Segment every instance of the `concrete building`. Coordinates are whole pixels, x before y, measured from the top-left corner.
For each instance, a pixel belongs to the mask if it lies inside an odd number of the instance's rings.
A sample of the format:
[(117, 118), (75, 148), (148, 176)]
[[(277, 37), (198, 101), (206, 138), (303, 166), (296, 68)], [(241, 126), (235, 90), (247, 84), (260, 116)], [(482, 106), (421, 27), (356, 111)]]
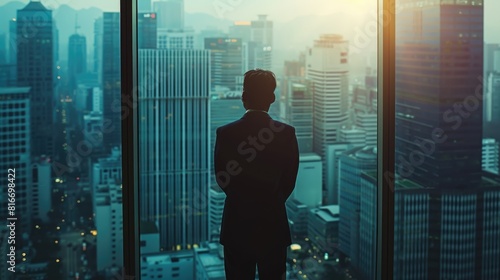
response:
[(193, 250), (183, 250), (181, 251), (164, 252), (153, 254), (145, 254), (141, 255), (141, 279), (144, 280), (171, 279), (169, 280), (191, 280), (195, 279), (194, 261)]
[(317, 154), (311, 153), (306, 153), (304, 154), (300, 154), (299, 159), (299, 166), (295, 188), (290, 196), (290, 197), (295, 199), (309, 207), (316, 207), (322, 204), (322, 163), (321, 159)]
[(355, 267), (359, 266), (360, 223), (361, 199), (361, 173), (377, 169), (377, 153), (375, 147), (357, 147), (343, 153), (339, 158), (339, 198), (340, 216), (339, 235), (340, 251), (351, 259), (351, 264)]
[(302, 238), (307, 236), (308, 232), (308, 224), (309, 208), (308, 206), (293, 198), (289, 198), (286, 202), (287, 216), (288, 216), (289, 224), (292, 236), (292, 243), (296, 238), (302, 240)]
[(219, 241), (220, 232), (222, 217), (226, 195), (221, 188), (217, 185), (212, 185), (209, 192), (209, 241)]
[(224, 260), (223, 256), (220, 252), (221, 245), (219, 243), (205, 242), (200, 247), (194, 249), (194, 262), (195, 280), (225, 280)]
[(101, 184), (96, 186), (95, 199), (95, 222), (97, 233), (96, 241), (97, 271), (103, 271), (107, 269), (121, 268), (123, 265), (123, 240), (122, 185), (112, 184)]

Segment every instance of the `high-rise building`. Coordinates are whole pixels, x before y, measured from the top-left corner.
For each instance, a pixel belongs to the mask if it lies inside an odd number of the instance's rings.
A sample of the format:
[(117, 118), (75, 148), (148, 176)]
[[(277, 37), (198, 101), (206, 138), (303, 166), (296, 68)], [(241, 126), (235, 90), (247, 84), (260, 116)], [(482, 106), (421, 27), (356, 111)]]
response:
[(217, 38), (205, 38), (205, 49), (210, 50), (211, 58), (211, 85), (212, 89), (221, 88), (225, 88), (232, 91), (241, 91), (242, 89), (241, 79), (238, 78), (244, 74), (244, 70), (242, 67), (242, 43), (241, 39), (235, 38), (227, 38), (219, 37)]
[(348, 150), (350, 150), (354, 147), (351, 143), (345, 142), (335, 142), (332, 144), (327, 146), (326, 150), (326, 154), (324, 159), (325, 163), (325, 181), (327, 196), (325, 200), (325, 204), (330, 204), (339, 205), (339, 159), (341, 155)]
[(93, 197), (95, 201), (95, 206), (94, 210), (95, 216), (95, 224), (98, 234), (96, 239), (97, 257), (97, 271), (101, 271), (105, 269), (114, 268), (121, 268), (123, 265), (123, 217), (122, 186), (115, 184), (95, 185), (96, 191)]
[(232, 24), (234, 25), (229, 26), (229, 37), (235, 38), (239, 38), (243, 43), (247, 43), (252, 40), (251, 39), (251, 32), (252, 23), (249, 21), (236, 21)]
[(309, 207), (296, 199), (290, 197), (286, 202), (287, 215), (289, 222), (290, 229), (292, 237), (292, 242), (295, 242), (295, 237), (301, 240), (307, 235), (308, 231), (308, 223)]
[[(31, 95), (29, 87), (13, 87), (11, 88), (0, 88), (0, 136), (0, 168), (6, 172), (5, 178), (5, 182), (0, 188), (0, 199), (5, 202), (0, 204), (0, 218), (5, 221), (9, 218), (8, 203), (8, 183), (13, 183), (6, 180), (9, 178), (14, 178), (15, 192), (15, 210), (13, 217), (17, 217), (16, 226), (16, 232), (21, 238), (22, 233), (30, 233), (31, 228), (32, 210), (32, 175), (30, 149), (31, 151), (30, 100)], [(23, 242), (19, 237), (16, 241), (16, 248), (21, 248), (17, 242)], [(8, 177), (7, 173), (12, 174)]]
[(311, 153), (313, 149), (313, 91), (311, 83), (300, 77), (285, 77), (282, 84), (280, 100), (280, 119), (285, 122), (295, 127), (296, 135), (300, 153)]
[[(419, 164), (411, 164), (411, 171), (403, 170), (404, 176), (426, 187), (433, 187), (444, 190), (466, 189), (481, 185), (482, 112), (482, 104), (474, 94), (483, 74), (483, 10), (482, 1), (451, 4), (447, 1), (416, 5), (416, 0), (400, 1), (403, 8), (396, 27), (396, 73), (396, 158), (402, 158)], [(433, 154), (420, 152), (423, 139), (428, 139), (434, 143)], [(426, 32), (428, 27), (440, 32)], [(432, 14), (433, 19), (428, 18)]]
[(102, 63), (103, 103), (103, 121), (109, 124), (110, 131), (104, 134), (104, 144), (109, 150), (113, 147), (121, 147), (121, 110), (119, 109), (121, 105), (121, 75), (120, 46), (120, 13), (105, 12), (103, 15), (103, 37), (102, 41), (103, 49)]
[[(53, 116), (54, 112), (54, 69), (54, 49), (52, 11), (44, 7), (41, 2), (30, 1), (23, 9), (17, 11), (17, 85), (23, 87), (31, 87), (30, 113), (31, 119), (31, 155), (38, 156), (44, 155), (53, 156), (54, 152), (53, 126), (54, 120)], [(37, 26), (37, 32), (30, 36), (26, 36), (26, 30), (31, 30), (33, 26)]]
[(291, 198), (295, 199), (311, 208), (320, 206), (322, 203), (322, 187), (323, 183), (322, 178), (322, 171), (323, 169), (321, 157), (314, 153), (301, 153), (299, 157), (299, 167), (295, 187), (290, 197)]
[(314, 110), (313, 123), (313, 150), (323, 157), (325, 156), (326, 146), (338, 140), (338, 131), (345, 125), (348, 120), (348, 105), (349, 101), (348, 92), (348, 74), (349, 70), (348, 57), (348, 42), (339, 35), (322, 35), (319, 39), (315, 40), (313, 47), (308, 49), (306, 60), (306, 78), (310, 80), (314, 88), (313, 95), (313, 106)]
[(357, 147), (343, 153), (339, 159), (339, 200), (340, 214), (339, 237), (339, 245), (340, 251), (346, 255), (351, 259), (351, 263), (355, 268), (359, 268), (360, 245), (361, 199), (361, 173), (376, 170), (377, 166), (377, 150), (373, 147)]
[(354, 147), (362, 147), (366, 146), (366, 131), (356, 128), (345, 128), (340, 130), (338, 135), (339, 135), (338, 139), (342, 142), (346, 142), (350, 143)]
[(138, 21), (138, 30), (137, 34), (138, 46), (139, 49), (152, 49), (157, 48), (157, 13), (139, 13), (137, 21)]
[(84, 35), (74, 34), (69, 37), (68, 54), (68, 85), (70, 90), (74, 90), (77, 85), (77, 75), (87, 72), (87, 54), (86, 39)]
[(102, 77), (103, 79), (102, 70), (103, 64), (102, 60), (103, 50), (103, 19), (104, 18), (100, 17), (94, 21), (94, 41), (93, 68), (93, 72), (97, 74), (98, 78), (98, 82), (102, 87)]
[(184, 0), (164, 0), (162, 1), (157, 1), (153, 3), (154, 12), (156, 12), (158, 16), (158, 28), (164, 29), (182, 31), (184, 28)]
[(377, 235), (376, 233), (377, 225), (377, 173), (376, 169), (371, 171), (361, 173), (360, 190), (359, 235), (359, 246), (358, 269), (361, 279), (372, 279), (375, 274), (376, 276), (376, 261), (377, 257), (376, 253), (377, 243)]
[(157, 222), (159, 228), (161, 249), (174, 250), (185, 249), (208, 239), (208, 196), (211, 161), (209, 148), (210, 130), (209, 94), (210, 86), (210, 52), (205, 50), (160, 49), (156, 50), (146, 49), (139, 51), (139, 81), (142, 85), (138, 100), (140, 116), (139, 145), (141, 158), (139, 159), (141, 192), (140, 213), (141, 220)]
[(340, 211), (339, 205), (329, 205), (327, 206), (321, 206), (310, 209), (308, 219), (308, 237), (317, 249), (318, 253), (324, 253), (333, 254), (338, 246), (338, 242)]

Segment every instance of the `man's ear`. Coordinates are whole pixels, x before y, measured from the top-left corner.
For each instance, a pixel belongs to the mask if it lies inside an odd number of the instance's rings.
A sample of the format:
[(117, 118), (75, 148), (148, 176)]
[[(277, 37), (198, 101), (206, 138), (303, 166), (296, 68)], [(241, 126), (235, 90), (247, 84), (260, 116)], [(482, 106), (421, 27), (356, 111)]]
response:
[(275, 102), (275, 98), (276, 98), (274, 93), (273, 93), (271, 98), (270, 99), (270, 104), (274, 103)]

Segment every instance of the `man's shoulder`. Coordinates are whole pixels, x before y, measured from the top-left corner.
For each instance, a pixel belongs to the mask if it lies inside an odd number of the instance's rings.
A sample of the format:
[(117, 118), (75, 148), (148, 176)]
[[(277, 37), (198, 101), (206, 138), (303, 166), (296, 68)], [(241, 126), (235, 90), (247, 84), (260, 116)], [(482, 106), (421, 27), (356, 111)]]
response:
[[(275, 132), (284, 131), (290, 132), (294, 132), (296, 129), (292, 126), (283, 122), (276, 120), (272, 119), (269, 119), (269, 128)], [(244, 121), (241, 119), (234, 121), (225, 125), (221, 126), (217, 128), (217, 133), (219, 134), (227, 132), (225, 131), (230, 131), (234, 129), (239, 129), (240, 127), (245, 125)]]

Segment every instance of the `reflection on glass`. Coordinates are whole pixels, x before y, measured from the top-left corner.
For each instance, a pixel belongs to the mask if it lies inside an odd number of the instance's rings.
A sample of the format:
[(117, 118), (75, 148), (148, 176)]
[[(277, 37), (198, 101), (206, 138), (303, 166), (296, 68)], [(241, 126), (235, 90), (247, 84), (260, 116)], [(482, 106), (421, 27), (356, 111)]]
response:
[(0, 279), (111, 279), (120, 274), (123, 261), (121, 181), (121, 126), (120, 103), (120, 59), (119, 16), (118, 9), (119, 1), (93, 2), (72, 2), (67, 5), (60, 5), (59, 1), (5, 1), (0, 4), (0, 96), (0, 164), (6, 179), (9, 168), (12, 175), (9, 181), (0, 187), (0, 218), (11, 225), (0, 229), (1, 256)]
[(241, 100), (243, 73), (250, 69), (261, 68), (272, 70), (277, 76), (276, 102), (271, 106), (270, 116), (295, 126), (301, 151), (299, 172), (295, 189), (287, 203), (287, 211), (294, 244), (288, 250), (287, 279), (373, 279), (375, 272), (375, 256), (377, 161), (376, 139), (377, 135), (377, 88), (376, 57), (377, 29), (376, 2), (369, 0), (334, 4), (323, 0), (314, 5), (291, 3), (291, 13), (282, 13), (282, 3), (264, 3), (262, 7), (236, 2), (217, 1), (209, 7), (183, 0), (154, 1), (138, 0), (138, 54), (139, 178), (141, 236), (141, 279), (225, 279), (223, 250), (218, 242), (225, 195), (215, 181), (212, 162), (216, 128), (241, 118), (244, 112)]
[(493, 63), (498, 46), (490, 43), (498, 43), (500, 38), (487, 29), (497, 27), (492, 23), (493, 15), (487, 11), (500, 8), (495, 1), (453, 1), (432, 1), (400, 0), (396, 17), (396, 160), (394, 248), (394, 279), (492, 279), (499, 276), (500, 245), (496, 242), (500, 239), (500, 177), (498, 173), (498, 134), (491, 128), (500, 112), (494, 104), (498, 99), (493, 81), (496, 73), (500, 69)]

